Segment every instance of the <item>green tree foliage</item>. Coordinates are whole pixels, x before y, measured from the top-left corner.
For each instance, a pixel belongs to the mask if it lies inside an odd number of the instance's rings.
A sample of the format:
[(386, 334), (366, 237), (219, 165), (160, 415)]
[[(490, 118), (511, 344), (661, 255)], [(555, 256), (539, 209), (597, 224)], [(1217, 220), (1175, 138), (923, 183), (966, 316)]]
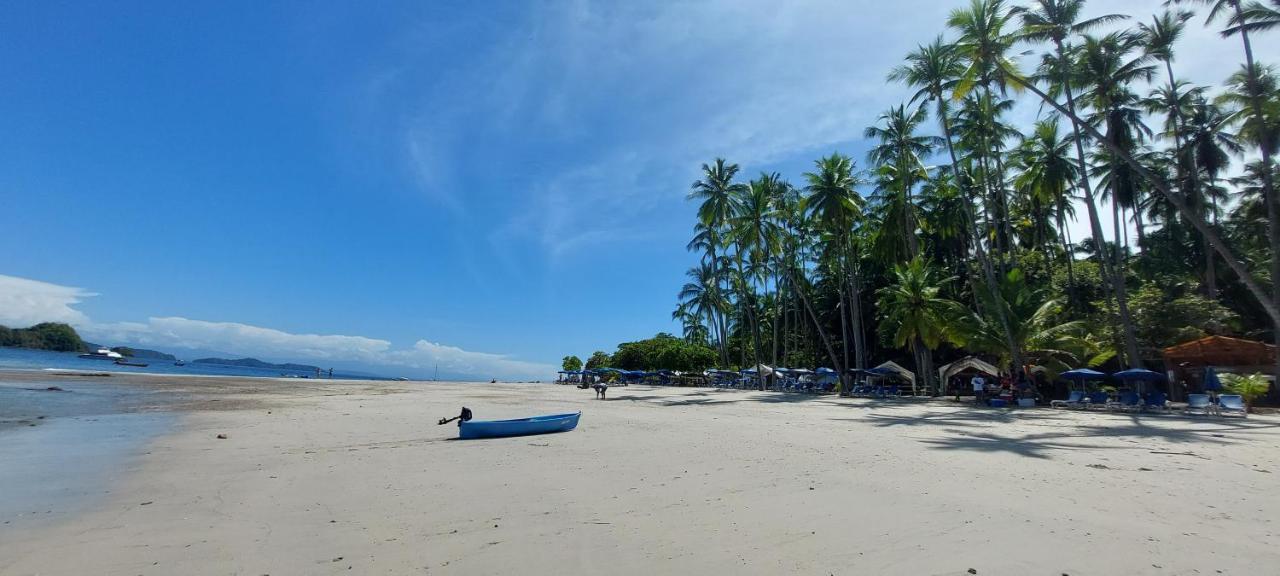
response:
[(590, 370), (607, 367), (611, 367), (612, 361), (611, 355), (603, 351), (595, 351), (588, 359), (584, 368)]
[(1256, 373), (1251, 375), (1223, 374), (1221, 378), (1228, 391), (1242, 396), (1248, 410), (1252, 411), (1253, 401), (1267, 394), (1271, 387), (1271, 381), (1261, 373)]
[(666, 333), (660, 333), (651, 338), (634, 342), (622, 343), (612, 357), (612, 367), (628, 370), (654, 370), (665, 369), (681, 371), (701, 371), (714, 366), (717, 360), (716, 351), (709, 347), (701, 344), (691, 343)]
[[(781, 366), (857, 368), (912, 353), (922, 370), (934, 352), (942, 356), (977, 353), (1014, 370), (1033, 364), (1055, 369), (1084, 366), (1159, 368), (1159, 349), (1209, 332), (1258, 338), (1280, 338), (1280, 226), (1275, 154), (1280, 146), (1280, 71), (1252, 58), (1250, 36), (1280, 32), (1274, 0), (1174, 0), (1168, 4), (1195, 4), (1224, 37), (1244, 45), (1242, 65), (1224, 64), (1213, 78), (1180, 77), (1180, 41), (1194, 21), (1186, 11), (1092, 16), (1084, 0), (952, 0), (955, 7), (888, 76), (914, 91), (909, 101), (891, 106), (864, 130), (869, 164), (862, 168), (838, 150), (817, 160), (799, 189), (775, 173), (745, 183), (739, 166), (719, 158), (704, 166), (689, 195), (699, 211), (688, 248), (699, 256), (682, 287), (673, 319), (680, 322), (684, 342), (716, 349), (722, 368), (748, 367), (767, 358)], [(953, 302), (962, 320), (941, 320), (943, 302)], [(1074, 220), (1087, 223), (1087, 232), (1072, 238)], [(1034, 120), (1010, 111), (1036, 109)], [(959, 351), (937, 344), (964, 340)], [(1103, 229), (1102, 209), (1114, 224)]]
[(63, 323), (40, 323), (25, 329), (13, 329), (0, 326), (0, 346), (7, 346), (67, 352), (83, 351), (87, 347), (73, 327)]
[(1171, 344), (1200, 338), (1209, 334), (1231, 333), (1239, 321), (1229, 309), (1218, 302), (1188, 291), (1186, 286), (1162, 287), (1149, 282), (1137, 290), (1130, 301), (1140, 345), (1147, 356), (1156, 357), (1162, 348)]
[(562, 370), (567, 371), (577, 371), (582, 369), (583, 364), (581, 359), (574, 355), (564, 356), (562, 360)]

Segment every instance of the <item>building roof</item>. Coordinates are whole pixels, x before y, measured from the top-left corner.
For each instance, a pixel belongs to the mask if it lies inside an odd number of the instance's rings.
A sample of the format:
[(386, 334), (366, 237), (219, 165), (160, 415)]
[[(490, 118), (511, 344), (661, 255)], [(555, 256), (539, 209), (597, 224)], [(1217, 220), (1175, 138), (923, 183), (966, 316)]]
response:
[(1234, 366), (1256, 366), (1269, 365), (1275, 362), (1276, 347), (1267, 343), (1222, 336), (1211, 336), (1171, 346), (1162, 351), (1167, 366), (1171, 367), (1189, 363), (1195, 365)]

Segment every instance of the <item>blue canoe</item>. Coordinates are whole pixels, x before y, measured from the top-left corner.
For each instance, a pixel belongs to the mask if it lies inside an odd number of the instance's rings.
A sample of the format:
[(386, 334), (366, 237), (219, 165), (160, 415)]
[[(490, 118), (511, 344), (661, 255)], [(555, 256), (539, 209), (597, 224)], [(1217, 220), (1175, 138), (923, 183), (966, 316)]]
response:
[(577, 426), (581, 412), (532, 417), (521, 419), (486, 421), (479, 421), (473, 420), (461, 422), (459, 426), (459, 439), (470, 439), (531, 435), (571, 431)]

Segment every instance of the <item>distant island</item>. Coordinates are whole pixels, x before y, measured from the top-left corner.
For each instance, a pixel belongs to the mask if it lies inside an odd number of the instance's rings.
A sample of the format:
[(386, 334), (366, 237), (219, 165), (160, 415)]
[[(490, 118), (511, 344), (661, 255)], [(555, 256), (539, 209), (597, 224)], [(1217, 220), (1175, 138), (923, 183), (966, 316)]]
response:
[(64, 352), (82, 352), (87, 351), (87, 345), (69, 324), (47, 322), (37, 324), (27, 328), (11, 328), (0, 325), (0, 346)]
[(230, 359), (216, 358), (204, 358), (191, 361), (194, 363), (213, 364), (248, 367), (266, 369), (287, 370), (311, 372), (315, 372), (321, 369), (315, 366), (290, 363), (276, 364), (266, 362), (253, 358)]

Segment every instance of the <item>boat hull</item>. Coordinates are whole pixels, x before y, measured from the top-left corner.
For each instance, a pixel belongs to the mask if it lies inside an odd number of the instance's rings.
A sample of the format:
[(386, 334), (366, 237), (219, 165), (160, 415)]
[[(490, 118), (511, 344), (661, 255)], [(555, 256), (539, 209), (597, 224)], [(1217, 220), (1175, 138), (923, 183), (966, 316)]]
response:
[(480, 421), (474, 420), (461, 422), (459, 426), (459, 438), (464, 439), (490, 438), (534, 435), (570, 431), (577, 427), (581, 412), (549, 415), (523, 419), (488, 421)]

